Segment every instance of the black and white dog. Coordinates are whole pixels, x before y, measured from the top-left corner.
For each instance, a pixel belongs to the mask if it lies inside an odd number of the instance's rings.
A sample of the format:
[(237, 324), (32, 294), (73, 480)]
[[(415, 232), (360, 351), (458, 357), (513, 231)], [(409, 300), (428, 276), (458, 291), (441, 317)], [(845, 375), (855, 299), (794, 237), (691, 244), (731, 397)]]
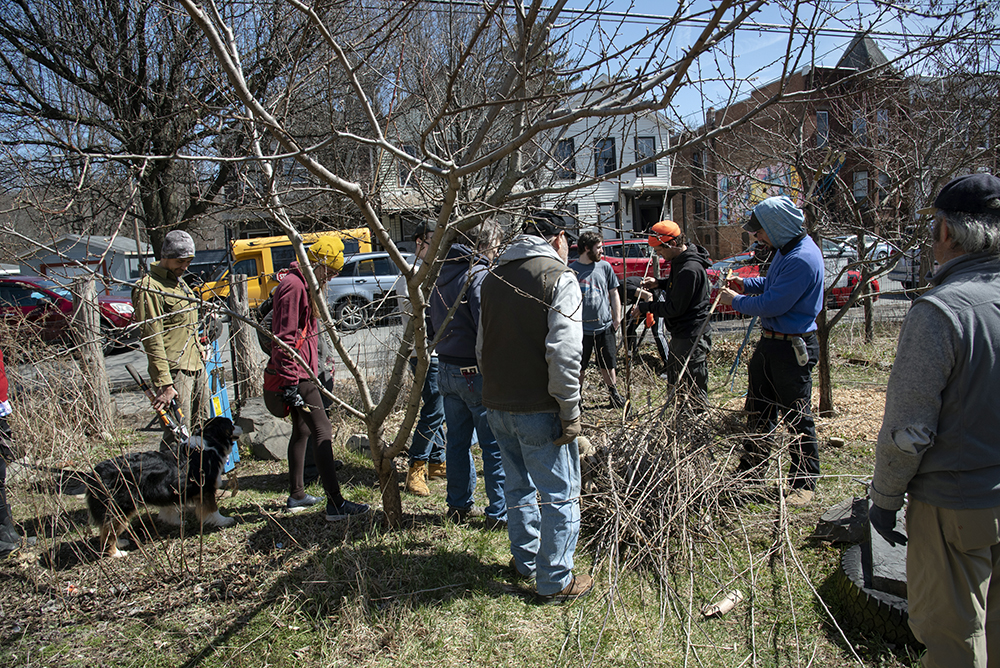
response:
[(133, 516), (144, 507), (155, 506), (169, 511), (185, 505), (192, 505), (201, 523), (220, 527), (232, 525), (236, 521), (217, 512), (216, 493), (220, 486), (224, 464), (231, 452), (233, 439), (242, 432), (229, 418), (215, 417), (205, 422), (200, 435), (192, 436), (187, 442), (175, 447), (173, 452), (147, 452), (131, 453), (100, 462), (87, 480), (86, 500), (93, 522), (100, 527), (100, 548), (106, 556), (117, 557), (126, 554), (118, 549), (127, 543), (119, 538)]

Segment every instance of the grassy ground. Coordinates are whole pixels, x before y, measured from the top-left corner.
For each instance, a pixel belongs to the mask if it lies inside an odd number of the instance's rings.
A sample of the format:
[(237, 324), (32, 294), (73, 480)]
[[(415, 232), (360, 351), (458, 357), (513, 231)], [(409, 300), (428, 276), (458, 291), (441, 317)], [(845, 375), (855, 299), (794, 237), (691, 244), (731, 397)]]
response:
[[(514, 580), (506, 569), (510, 549), (505, 534), (485, 531), (478, 519), (462, 527), (443, 520), (445, 481), (431, 481), (432, 497), (423, 499), (404, 494), (405, 527), (397, 532), (383, 529), (378, 512), (371, 519), (328, 524), (319, 512), (284, 514), (285, 463), (244, 460), (239, 469), (241, 493), (222, 502), (223, 512), (239, 519), (234, 527), (199, 534), (191, 522), (182, 534), (147, 517), (133, 523), (137, 545), (125, 560), (97, 559), (82, 500), (13, 484), (15, 517), (39, 542), (0, 566), (0, 666), (465, 666), (471, 664), (503, 666), (845, 666), (916, 666), (912, 652), (844, 628), (845, 639), (824, 606), (841, 549), (809, 538), (821, 513), (840, 499), (865, 493), (862, 482), (869, 474), (896, 332), (889, 328), (868, 345), (853, 330), (843, 329), (835, 339), (833, 369), (838, 416), (818, 421), (824, 477), (813, 505), (803, 509), (786, 509), (775, 488), (706, 513), (695, 510), (676, 520), (685, 527), (661, 559), (635, 564), (636, 545), (600, 545), (585, 533), (577, 553), (577, 569), (595, 575), (595, 594), (568, 606), (535, 606), (531, 586)], [(716, 336), (711, 387), (713, 404), (738, 411), (745, 386), (745, 364), (731, 380), (727, 375), (740, 340)], [(585, 414), (595, 441), (620, 432), (622, 421), (610, 408), (596, 372), (588, 377)], [(378, 505), (377, 483), (365, 457), (336, 448), (347, 463), (340, 476), (348, 498)], [(633, 399), (639, 407), (662, 401), (663, 384), (645, 367), (631, 374)], [(698, 610), (734, 589), (742, 590), (745, 600), (723, 618), (704, 619)], [(95, 443), (102, 455), (135, 446), (142, 437), (119, 425), (111, 442)], [(356, 426), (336, 424), (336, 447)], [(833, 435), (845, 439), (843, 448), (826, 445)], [(607, 499), (587, 498), (586, 509)]]

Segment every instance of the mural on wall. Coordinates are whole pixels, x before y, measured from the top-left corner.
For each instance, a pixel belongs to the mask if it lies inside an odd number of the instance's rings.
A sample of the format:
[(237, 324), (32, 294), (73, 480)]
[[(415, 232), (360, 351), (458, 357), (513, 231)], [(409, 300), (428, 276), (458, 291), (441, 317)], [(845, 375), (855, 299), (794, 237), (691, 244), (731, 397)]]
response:
[(751, 210), (757, 203), (769, 197), (781, 195), (786, 195), (801, 206), (802, 182), (796, 170), (788, 165), (776, 164), (757, 168), (748, 172), (725, 174), (718, 174), (717, 179), (719, 225), (737, 225), (743, 223)]

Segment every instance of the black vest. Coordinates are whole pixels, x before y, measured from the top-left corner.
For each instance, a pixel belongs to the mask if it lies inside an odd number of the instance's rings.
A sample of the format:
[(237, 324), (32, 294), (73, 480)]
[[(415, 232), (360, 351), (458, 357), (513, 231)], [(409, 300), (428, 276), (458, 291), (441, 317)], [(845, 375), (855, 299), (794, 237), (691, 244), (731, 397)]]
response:
[(483, 376), (483, 405), (492, 409), (515, 413), (559, 412), (561, 406), (548, 392), (548, 366), (545, 356), (545, 340), (548, 333), (548, 313), (555, 294), (556, 283), (562, 274), (571, 270), (564, 264), (550, 257), (538, 256), (501, 264), (483, 281), (481, 292), (481, 325), (483, 332), (480, 370)]

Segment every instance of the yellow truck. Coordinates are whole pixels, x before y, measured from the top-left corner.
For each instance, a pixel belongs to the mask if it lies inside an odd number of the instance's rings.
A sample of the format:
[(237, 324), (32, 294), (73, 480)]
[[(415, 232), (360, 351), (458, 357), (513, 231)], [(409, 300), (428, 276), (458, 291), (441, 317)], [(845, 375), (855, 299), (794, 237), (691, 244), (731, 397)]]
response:
[[(248, 297), (251, 309), (265, 300), (287, 271), (292, 261), (296, 260), (294, 250), (287, 236), (276, 236), (236, 240), (232, 243), (233, 273), (246, 275), (248, 279)], [(302, 234), (303, 240), (307, 247), (324, 236), (338, 236), (344, 242), (345, 256), (371, 252), (370, 230), (366, 227), (343, 230)], [(230, 293), (229, 278), (229, 262), (222, 264), (210, 279), (197, 288), (204, 300), (227, 299)]]

